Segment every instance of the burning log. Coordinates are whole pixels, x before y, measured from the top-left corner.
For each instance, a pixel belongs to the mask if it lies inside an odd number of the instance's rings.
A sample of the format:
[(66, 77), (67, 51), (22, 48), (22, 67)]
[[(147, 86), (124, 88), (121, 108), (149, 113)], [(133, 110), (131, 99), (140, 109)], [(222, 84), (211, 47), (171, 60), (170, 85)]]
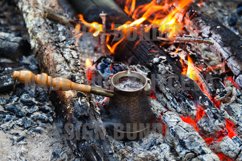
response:
[[(156, 45), (156, 44), (149, 40), (143, 40), (144, 36), (143, 38), (142, 35), (136, 38), (132, 38), (132, 40), (127, 40), (123, 38), (120, 39), (116, 41), (113, 41), (109, 47), (111, 54), (115, 54), (114, 59), (117, 61), (124, 61), (128, 64), (134, 64), (138, 63), (148, 65), (151, 61), (154, 56), (160, 54), (165, 55), (165, 52)], [(90, 22), (100, 22), (99, 14), (103, 11), (108, 14), (106, 23), (107, 27), (112, 25), (112, 23), (116, 23), (118, 25), (123, 24), (128, 21), (132, 21), (132, 19), (127, 15), (112, 1), (107, 1), (109, 2), (99, 0), (94, 2), (89, 0), (86, 4), (86, 1), (79, 1), (69, 0), (69, 1), (74, 7), (79, 6), (81, 6), (75, 9), (80, 13), (84, 14), (85, 15), (89, 15), (91, 14), (92, 16), (85, 17), (86, 20)], [(88, 6), (90, 5), (92, 7), (82, 7), (84, 6)], [(89, 13), (90, 11), (90, 14), (86, 14)], [(118, 49), (117, 47), (118, 44)]]
[[(50, 28), (50, 22), (46, 21), (44, 14), (39, 8), (39, 6), (48, 6), (52, 5), (56, 10), (62, 10), (57, 1), (49, 1), (43, 0), (39, 1), (33, 0), (17, 0), (17, 5), (23, 14), (30, 37), (32, 47), (33, 47), (42, 70), (53, 76), (65, 76), (66, 78), (75, 77), (77, 83), (85, 83), (84, 72), (80, 67), (79, 53), (68, 45), (61, 43), (61, 37), (59, 37), (60, 31), (56, 31), (55, 28)], [(76, 132), (72, 130), (77, 130), (83, 127), (82, 123), (93, 125), (97, 122), (101, 122), (92, 103), (87, 97), (83, 96), (77, 97), (77, 93), (73, 91), (57, 91), (53, 96), (53, 102), (57, 103), (58, 110), (61, 112), (65, 119), (65, 130), (68, 135), (66, 136), (70, 144), (74, 149), (77, 155), (88, 160), (108, 160), (112, 160), (113, 157), (110, 153), (110, 145), (106, 138), (106, 135), (102, 126), (98, 123), (98, 131), (88, 128), (87, 131), (97, 136), (104, 136), (101, 141), (92, 136), (84, 138), (86, 136), (81, 135), (81, 130)], [(61, 25), (57, 25), (60, 29), (65, 30)]]
[(226, 158), (233, 160), (240, 160), (242, 159), (241, 150), (241, 146), (242, 146), (240, 142), (236, 142), (236, 139), (232, 139), (228, 137), (225, 137), (221, 142), (212, 144), (210, 147), (217, 152), (220, 157), (221, 161), (223, 159), (228, 159)]
[[(180, 76), (181, 71), (175, 62), (168, 57), (162, 49), (150, 41), (143, 41), (139, 43), (137, 39), (134, 41), (124, 41), (117, 52), (122, 53), (121, 60), (131, 58), (135, 58), (127, 63), (141, 63), (157, 70), (151, 72), (155, 77), (157, 91), (157, 96), (158, 104), (164, 105), (164, 114), (162, 118), (168, 128), (164, 127), (162, 133), (166, 138), (175, 152), (180, 160), (190, 160), (195, 159), (204, 160), (208, 158), (212, 160), (218, 160), (218, 158), (205, 143), (206, 139), (202, 138), (207, 132), (207, 135), (213, 134), (220, 130), (218, 129), (227, 125), (227, 121), (223, 117), (220, 110), (215, 107), (212, 97), (207, 93), (206, 89), (204, 93), (198, 86), (192, 86), (192, 78), (187, 80), (191, 88), (186, 91), (180, 88), (179, 84), (167, 84), (167, 73), (174, 74)], [(29, 1), (25, 0), (19, 0), (18, 5), (24, 14), (26, 23), (31, 37), (32, 43), (37, 51), (37, 56), (43, 70), (54, 76), (65, 76), (70, 79), (71, 77), (77, 78), (76, 82), (80, 83), (84, 83), (83, 70), (79, 68), (80, 64), (79, 60), (79, 56), (77, 52), (59, 41), (58, 32), (51, 27), (53, 24), (45, 20), (42, 12), (36, 9), (40, 2), (48, 6), (50, 2), (43, 0), (39, 1), (33, 0)], [(103, 128), (98, 122), (102, 122), (96, 113), (95, 108), (91, 101), (87, 97), (79, 96), (73, 91), (57, 91), (60, 100), (65, 107), (61, 108), (68, 124), (69, 123), (74, 126), (67, 126), (67, 133), (71, 136), (71, 131), (79, 128), (86, 122), (91, 124), (90, 131), (96, 134), (97, 132), (92, 127), (98, 125), (101, 132), (97, 134), (103, 135), (104, 139), (98, 140), (94, 138), (87, 138), (82, 134), (79, 139), (75, 138), (71, 139), (70, 143), (74, 149), (78, 151), (79, 156), (83, 157), (87, 160), (112, 160), (112, 150)], [(90, 5), (90, 10), (84, 7), (83, 9), (85, 13), (96, 13), (95, 7), (99, 7), (102, 12), (102, 1), (96, 3), (92, 0), (85, 3)], [(98, 19), (100, 11), (93, 17), (91, 16), (92, 19)], [(153, 58), (158, 55), (161, 55), (158, 61), (154, 61)], [(121, 17), (125, 21), (129, 19), (127, 16)], [(170, 90), (171, 86), (175, 88), (175, 92)], [(173, 111), (178, 113), (180, 117), (172, 112), (166, 111)], [(126, 50), (131, 55), (123, 54)], [(61, 25), (57, 25), (58, 28), (63, 29)], [(199, 82), (198, 78), (194, 78), (193, 80)], [(226, 131), (231, 132), (231, 126)], [(195, 101), (197, 101), (199, 106), (196, 106)], [(55, 6), (59, 7), (55, 0)], [(74, 73), (80, 76), (74, 77)], [(228, 134), (231, 137), (235, 135)], [(195, 77), (199, 74), (195, 73)], [(238, 156), (238, 151), (235, 152)], [(105, 3), (107, 6), (109, 3)], [(160, 59), (166, 59), (165, 61)], [(222, 144), (228, 144), (228, 142)]]
[(207, 146), (205, 142), (203, 140), (192, 128), (192, 127), (184, 123), (175, 113), (171, 112), (168, 112), (164, 114), (163, 118), (166, 123), (168, 126), (169, 131), (168, 136), (170, 142), (174, 142), (176, 143), (175, 148), (176, 151), (179, 155), (180, 160), (194, 160), (198, 159), (199, 160), (203, 160), (203, 158), (205, 158), (209, 160), (214, 160), (218, 161), (219, 159)]
[(12, 34), (0, 32), (0, 57), (4, 57), (9, 58), (15, 60), (19, 58), (20, 56), (24, 55), (28, 55), (30, 51), (30, 46), (29, 42), (21, 37), (17, 37)]
[(214, 43), (215, 44), (210, 47), (212, 51), (221, 55), (227, 63), (228, 67), (229, 67), (236, 77), (236, 81), (241, 88), (242, 86), (242, 77), (241, 73), (242, 69), (242, 62), (241, 53), (242, 45), (241, 47), (242, 42), (241, 38), (233, 32), (215, 20), (214, 20), (208, 16), (203, 14), (197, 14), (192, 20), (194, 23), (193, 28), (200, 32), (201, 35), (205, 38), (210, 38)]

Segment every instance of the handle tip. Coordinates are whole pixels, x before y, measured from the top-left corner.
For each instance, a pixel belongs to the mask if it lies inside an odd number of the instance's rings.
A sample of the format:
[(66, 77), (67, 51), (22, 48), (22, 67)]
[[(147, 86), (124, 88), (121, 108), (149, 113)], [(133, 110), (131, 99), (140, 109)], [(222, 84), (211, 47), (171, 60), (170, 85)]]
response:
[(12, 75), (13, 78), (15, 79), (19, 77), (20, 76), (20, 72), (18, 71), (14, 71)]

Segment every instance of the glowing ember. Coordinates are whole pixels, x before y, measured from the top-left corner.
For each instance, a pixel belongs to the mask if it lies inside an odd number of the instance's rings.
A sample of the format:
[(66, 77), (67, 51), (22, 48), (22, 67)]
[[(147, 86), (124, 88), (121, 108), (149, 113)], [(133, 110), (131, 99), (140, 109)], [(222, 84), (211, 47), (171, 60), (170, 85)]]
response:
[[(230, 81), (233, 85), (235, 87), (238, 89), (240, 89), (240, 87), (234, 80), (232, 76), (228, 77), (227, 76), (227, 81)], [(224, 84), (225, 84), (225, 83), (224, 82)]]
[(159, 114), (161, 115), (157, 118), (157, 122), (161, 124), (161, 132), (164, 137), (166, 134), (167, 126), (164, 122), (162, 118), (162, 114)]
[(200, 106), (197, 107), (196, 118), (196, 122), (200, 121), (206, 113), (204, 109)]
[(226, 124), (226, 127), (228, 134), (229, 137), (232, 138), (235, 136), (237, 136), (236, 132), (234, 131), (235, 125), (231, 120), (227, 119), (225, 120)]
[(214, 138), (210, 137), (209, 138), (205, 138), (204, 140), (208, 146), (209, 145), (212, 144), (214, 140)]
[(222, 153), (217, 153), (217, 155), (221, 161), (232, 161), (234, 160), (230, 158)]
[(236, 132), (234, 131), (235, 125), (231, 120), (227, 119), (225, 119), (225, 125), (226, 129), (221, 130), (216, 133), (214, 138), (206, 138), (204, 139), (207, 144), (209, 145), (213, 142), (215, 141), (220, 142), (224, 139), (224, 137), (228, 136), (229, 137), (232, 139), (235, 136), (237, 136)]
[(189, 124), (197, 131), (199, 131), (199, 128), (197, 124), (199, 120), (200, 121), (206, 113), (204, 109), (199, 105), (197, 105), (197, 107), (196, 116), (194, 120), (192, 117), (186, 116), (188, 117), (181, 116), (181, 119), (185, 122)]
[(154, 90), (151, 90), (150, 94), (150, 98), (155, 100), (156, 99), (157, 99), (156, 95)]
[(85, 63), (86, 73), (86, 77), (89, 83), (91, 83), (92, 77), (93, 77), (93, 73), (92, 69), (93, 63), (90, 59), (86, 59)]
[(181, 119), (185, 122), (189, 124), (197, 131), (199, 131), (199, 129), (195, 120), (192, 118), (188, 116), (187, 117), (181, 116)]

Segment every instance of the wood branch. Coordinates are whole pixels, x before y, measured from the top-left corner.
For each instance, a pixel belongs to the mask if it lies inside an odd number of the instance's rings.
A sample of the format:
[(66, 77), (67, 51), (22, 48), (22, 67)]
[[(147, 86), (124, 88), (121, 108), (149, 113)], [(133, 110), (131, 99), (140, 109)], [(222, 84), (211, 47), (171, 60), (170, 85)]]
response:
[(69, 19), (66, 17), (61, 15), (54, 12), (49, 8), (44, 7), (43, 10), (44, 13), (46, 18), (47, 18), (55, 22), (62, 24), (62, 25), (71, 26), (76, 24), (77, 23), (73, 21), (75, 20)]
[(0, 32), (0, 57), (10, 58), (11, 59), (15, 60), (19, 58), (20, 56), (24, 55), (28, 55), (30, 51), (30, 46), (29, 42), (21, 37), (17, 37), (14, 35), (13, 34)]
[[(50, 22), (45, 20), (44, 12), (40, 10), (40, 6), (52, 6), (54, 12), (63, 11), (57, 0), (52, 1), (42, 0), (18, 0), (17, 5), (23, 14), (31, 41), (31, 44), (36, 53), (36, 56), (43, 71), (53, 76), (60, 76), (68, 78), (72, 76), (77, 77), (76, 83), (85, 83), (84, 72), (80, 67), (79, 53), (68, 45), (62, 44), (59, 37), (60, 31), (56, 31), (56, 27), (51, 27), (57, 24), (50, 24)], [(61, 111), (65, 119), (65, 124), (71, 125), (75, 131), (81, 128), (83, 123), (88, 123), (96, 125), (96, 122), (101, 122), (101, 121), (96, 112), (94, 106), (89, 98), (84, 96), (77, 97), (77, 93), (73, 91), (59, 91), (54, 93), (53, 102), (58, 104), (58, 111)], [(112, 160), (112, 155), (110, 155), (110, 145), (106, 137), (105, 131), (101, 125), (99, 129), (99, 135), (105, 136), (101, 141), (96, 138), (91, 136), (86, 138), (80, 134), (82, 136), (74, 136), (68, 139), (69, 142), (74, 151), (84, 160)], [(69, 130), (65, 128), (67, 134), (69, 134)], [(89, 130), (95, 134), (97, 133), (93, 130)], [(69, 30), (64, 32), (70, 32)]]
[(162, 37), (158, 37), (157, 39), (165, 42), (172, 43), (202, 43), (212, 45), (215, 43), (210, 40), (208, 39), (195, 38), (191, 37), (175, 37), (173, 40), (172, 38), (170, 39)]

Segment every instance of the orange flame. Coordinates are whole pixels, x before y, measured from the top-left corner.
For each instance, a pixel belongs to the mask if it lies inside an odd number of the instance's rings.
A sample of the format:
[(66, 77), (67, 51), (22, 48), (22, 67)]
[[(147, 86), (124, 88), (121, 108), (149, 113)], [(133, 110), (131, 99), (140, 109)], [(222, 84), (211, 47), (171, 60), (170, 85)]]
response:
[(136, 0), (126, 0), (125, 6), (124, 9), (125, 13), (129, 15), (129, 16), (132, 15), (133, 11), (134, 12), (136, 5)]
[(110, 35), (109, 37), (108, 35), (106, 41), (107, 47), (112, 55), (113, 54), (114, 54), (116, 49), (118, 46), (119, 45), (122, 43), (125, 38), (126, 37), (124, 37), (117, 42), (112, 45), (111, 45), (108, 43), (110, 39)]
[[(192, 2), (192, 0), (166, 0), (162, 2), (164, 3), (159, 4), (154, 0), (147, 4), (139, 5), (141, 6), (136, 7), (136, 0), (126, 0), (124, 10), (130, 17), (132, 14), (133, 21), (128, 21), (116, 28), (113, 24), (111, 30), (121, 31), (124, 35), (119, 41), (112, 45), (108, 44), (107, 43), (107, 47), (111, 53), (114, 53), (116, 48), (127, 38), (127, 34), (139, 29), (136, 28), (148, 21), (150, 24), (146, 29), (145, 27), (145, 32), (150, 31), (152, 27), (157, 27), (160, 32), (167, 34), (170, 39), (177, 35), (182, 31), (184, 25), (181, 20), (184, 18), (185, 10)], [(93, 36), (98, 36), (103, 30), (103, 25), (96, 22), (89, 23), (84, 19), (83, 15), (79, 15), (79, 19), (81, 23), (89, 28), (89, 32), (93, 32)], [(107, 39), (111, 39), (108, 36)]]
[(183, 66), (185, 65), (184, 60), (179, 60), (183, 62), (184, 63), (180, 63), (183, 65), (182, 74), (185, 75), (194, 81), (208, 98), (209, 98), (211, 102), (213, 102), (215, 106), (219, 108), (221, 103), (221, 102), (212, 97), (206, 84), (203, 77), (202, 76), (199, 70), (194, 64), (191, 57), (189, 56), (188, 55), (187, 66)]
[[(163, 33), (167, 33), (170, 38), (174, 37), (182, 31), (183, 26), (184, 25), (180, 22), (184, 15), (184, 9), (189, 6), (192, 2), (192, 0), (182, 0), (169, 3), (166, 0), (164, 4), (157, 4), (156, 0), (154, 0), (148, 4), (143, 5), (138, 7), (134, 12), (133, 18), (137, 19), (138, 16), (142, 14), (141, 18), (150, 22), (153, 26), (157, 26), (159, 31)], [(171, 8), (175, 8), (172, 11)], [(180, 16), (181, 19), (179, 19), (179, 14)]]
[(209, 99), (212, 99), (212, 97), (211, 97), (208, 89), (206, 84), (205, 84), (203, 79), (198, 68), (197, 69), (193, 62), (192, 58), (189, 55), (188, 57), (187, 64), (187, 68), (186, 66), (184, 70), (183, 68), (183, 73), (181, 73), (185, 75), (197, 83), (200, 88)]
[(79, 19), (82, 23), (83, 24), (87, 27), (89, 28), (89, 32), (93, 32), (93, 36), (95, 36), (95, 37), (99, 35), (103, 30), (103, 25), (99, 24), (98, 22), (94, 22), (90, 23), (85, 20), (82, 14), (81, 14), (77, 17), (79, 17)]

